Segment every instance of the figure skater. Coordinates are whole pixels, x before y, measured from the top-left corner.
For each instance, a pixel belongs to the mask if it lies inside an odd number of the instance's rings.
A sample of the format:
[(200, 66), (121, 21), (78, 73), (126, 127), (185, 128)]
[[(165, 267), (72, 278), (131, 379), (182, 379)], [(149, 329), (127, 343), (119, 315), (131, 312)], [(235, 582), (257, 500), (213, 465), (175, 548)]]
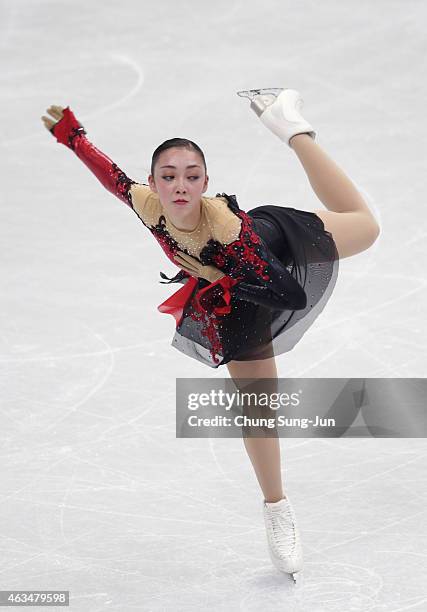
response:
[[(107, 189), (132, 209), (158, 242), (168, 257), (180, 270), (172, 279), (160, 272), (167, 283), (179, 283), (184, 285), (157, 308), (160, 312), (171, 314), (175, 320), (175, 332), (172, 344), (176, 349), (214, 369), (225, 364), (236, 385), (240, 379), (278, 379), (275, 355), (291, 350), (324, 308), (336, 283), (339, 260), (364, 251), (374, 243), (380, 232), (379, 225), (364, 199), (347, 176), (315, 141), (316, 133), (300, 113), (304, 101), (296, 90), (280, 88), (278, 95), (268, 96), (268, 90), (251, 90), (252, 107), (263, 124), (295, 152), (316, 195), (326, 208), (308, 212), (286, 206), (262, 205), (246, 212), (240, 208), (235, 196), (217, 193), (215, 197), (204, 196), (209, 180), (204, 154), (197, 144), (185, 138), (172, 138), (159, 145), (153, 154), (148, 184), (135, 182), (86, 138), (86, 131), (69, 107), (51, 105), (41, 120), (59, 142), (71, 149)], [(292, 505), (282, 488), (279, 437), (244, 436), (244, 443), (264, 497), (263, 510), (270, 556), (276, 567), (295, 578), (303, 565), (301, 541)]]

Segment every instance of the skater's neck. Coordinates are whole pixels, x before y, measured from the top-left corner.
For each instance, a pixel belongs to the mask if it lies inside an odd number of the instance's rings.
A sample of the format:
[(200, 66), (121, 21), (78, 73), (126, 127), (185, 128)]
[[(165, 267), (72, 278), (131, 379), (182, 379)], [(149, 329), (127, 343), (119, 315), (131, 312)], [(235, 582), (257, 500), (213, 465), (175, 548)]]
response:
[(193, 210), (187, 215), (182, 214), (178, 215), (170, 210), (166, 212), (166, 216), (168, 217), (169, 221), (174, 228), (175, 229), (182, 232), (189, 233), (193, 232), (197, 230), (201, 222), (202, 218), (202, 204), (200, 200), (199, 206)]

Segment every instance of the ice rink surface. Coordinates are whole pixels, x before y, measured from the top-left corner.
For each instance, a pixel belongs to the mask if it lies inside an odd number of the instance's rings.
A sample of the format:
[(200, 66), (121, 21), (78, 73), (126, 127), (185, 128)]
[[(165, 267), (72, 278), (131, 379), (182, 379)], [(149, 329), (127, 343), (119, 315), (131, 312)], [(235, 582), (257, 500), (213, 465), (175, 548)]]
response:
[(296, 510), (305, 556), (304, 584), (298, 589), (270, 564), (262, 515), (262, 496), (241, 439), (175, 439), (175, 378), (180, 377), (228, 377), (227, 368), (212, 369), (176, 351), (171, 345), (175, 321), (155, 308), (172, 293), (171, 286), (159, 284), (159, 270), (171, 275), (176, 270), (132, 211), (104, 189), (72, 152), (55, 141), (39, 119), (51, 104), (70, 106), (87, 131), (87, 137), (135, 180), (146, 183), (152, 152), (161, 141), (177, 136), (195, 140), (205, 152), (210, 180), (209, 196), (219, 192), (235, 194), (244, 211), (261, 204), (285, 205), (310, 211), (321, 206), (295, 153), (266, 129), (235, 91), (259, 87), (288, 87), (300, 90), (305, 102), (303, 114), (316, 128), (318, 144), (340, 165), (368, 201), (381, 226), (381, 235), (369, 250), (340, 262), (339, 281), (327, 308), (293, 351), (277, 358), (280, 377), (426, 377), (426, 214), (425, 181), (426, 6), (421, 2), (300, 1), (130, 2), (9, 0), (0, 2), (1, 161), (2, 173), (1, 408), (0, 589), (69, 589), (72, 611), (213, 611), (393, 612), (426, 610), (426, 447), (424, 439), (282, 439), (282, 464), (285, 489)]

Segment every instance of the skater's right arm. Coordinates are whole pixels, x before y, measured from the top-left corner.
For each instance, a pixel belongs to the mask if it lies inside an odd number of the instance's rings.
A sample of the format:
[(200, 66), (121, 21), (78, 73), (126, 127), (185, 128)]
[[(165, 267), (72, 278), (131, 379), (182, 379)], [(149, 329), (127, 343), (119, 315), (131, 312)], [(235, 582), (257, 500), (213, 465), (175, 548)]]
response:
[(152, 192), (148, 185), (138, 183), (130, 178), (108, 157), (93, 145), (86, 137), (86, 132), (69, 107), (63, 108), (53, 104), (47, 111), (56, 121), (53, 121), (46, 116), (42, 117), (45, 127), (56, 137), (57, 141), (70, 148), (98, 179), (104, 187), (133, 209), (142, 210), (148, 197)]

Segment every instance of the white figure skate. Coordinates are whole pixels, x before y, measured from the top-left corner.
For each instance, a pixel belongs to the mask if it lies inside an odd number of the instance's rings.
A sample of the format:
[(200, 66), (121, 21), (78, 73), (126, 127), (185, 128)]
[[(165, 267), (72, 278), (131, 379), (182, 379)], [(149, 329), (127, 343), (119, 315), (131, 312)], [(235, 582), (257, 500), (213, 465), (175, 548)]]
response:
[(297, 582), (297, 574), (302, 570), (303, 564), (302, 546), (299, 531), (296, 524), (295, 514), (289, 499), (286, 498), (273, 503), (263, 501), (263, 509), (269, 550), (271, 559), (274, 565), (281, 571), (292, 575), (295, 584)]
[(290, 139), (297, 134), (306, 133), (315, 139), (316, 133), (310, 123), (303, 118), (300, 113), (303, 106), (304, 102), (299, 92), (293, 89), (275, 88), (264, 88), (237, 92), (237, 95), (248, 98), (252, 101), (250, 106), (259, 117), (263, 124), (282, 140), (290, 146)]

